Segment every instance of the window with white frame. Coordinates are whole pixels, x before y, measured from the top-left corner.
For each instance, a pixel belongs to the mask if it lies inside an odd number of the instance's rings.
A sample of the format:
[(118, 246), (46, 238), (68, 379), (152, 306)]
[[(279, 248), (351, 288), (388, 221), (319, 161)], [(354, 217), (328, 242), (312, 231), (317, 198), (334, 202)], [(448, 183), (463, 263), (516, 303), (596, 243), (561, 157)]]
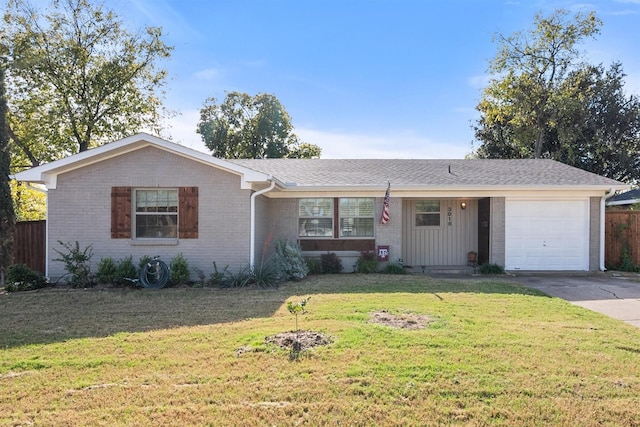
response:
[(135, 189), (135, 238), (177, 238), (178, 234), (178, 189)]
[(416, 211), (415, 209), (415, 226), (419, 227), (424, 226), (440, 226), (440, 200), (419, 200), (415, 202)]
[(339, 237), (374, 237), (374, 198), (339, 198)]
[(298, 228), (300, 237), (333, 237), (333, 222), (334, 214), (332, 198), (304, 198), (299, 200)]

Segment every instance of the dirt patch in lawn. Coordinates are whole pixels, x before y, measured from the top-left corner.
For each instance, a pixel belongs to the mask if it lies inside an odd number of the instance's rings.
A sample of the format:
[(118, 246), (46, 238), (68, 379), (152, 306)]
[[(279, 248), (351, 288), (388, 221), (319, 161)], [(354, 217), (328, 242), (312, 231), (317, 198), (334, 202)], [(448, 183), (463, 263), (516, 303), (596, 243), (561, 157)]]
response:
[(435, 320), (430, 316), (407, 313), (393, 314), (384, 310), (372, 312), (370, 322), (394, 328), (414, 330), (427, 328), (426, 327)]
[(266, 337), (266, 342), (272, 344), (276, 345), (281, 348), (286, 349), (298, 348), (299, 345), (299, 350), (305, 350), (319, 346), (329, 345), (331, 342), (330, 336), (316, 331), (304, 331), (290, 331)]

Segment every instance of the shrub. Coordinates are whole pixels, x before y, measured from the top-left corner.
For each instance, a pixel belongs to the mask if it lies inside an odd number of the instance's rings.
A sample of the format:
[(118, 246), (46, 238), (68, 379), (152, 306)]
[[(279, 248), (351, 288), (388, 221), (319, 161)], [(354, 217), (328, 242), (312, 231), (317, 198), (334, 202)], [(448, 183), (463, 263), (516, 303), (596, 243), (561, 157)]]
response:
[(275, 265), (274, 267), (278, 270), (283, 280), (300, 280), (307, 276), (309, 269), (303, 256), (301, 248), (299, 244), (290, 242), (286, 240), (281, 240), (276, 243), (274, 259)]
[(44, 288), (48, 285), (45, 277), (38, 272), (31, 270), (26, 264), (14, 264), (9, 267), (7, 271), (7, 283), (4, 289), (8, 292), (26, 291)]
[(248, 284), (254, 284), (260, 287), (272, 287), (276, 286), (282, 277), (283, 277), (281, 267), (277, 262), (269, 261), (254, 266), (253, 268), (249, 269), (250, 273)]
[(208, 284), (215, 286), (225, 286), (228, 275), (228, 265), (225, 266), (222, 271), (219, 271), (216, 263), (214, 260), (213, 264), (214, 272), (210, 276)]
[(105, 257), (107, 258), (102, 258), (98, 264), (96, 275), (96, 279), (99, 283), (106, 284), (116, 283), (117, 273), (118, 268), (116, 262), (110, 257)]
[(54, 249), (61, 257), (53, 260), (63, 262), (65, 265), (65, 269), (70, 276), (68, 283), (75, 287), (87, 287), (92, 285), (92, 281), (90, 267), (90, 261), (93, 255), (92, 246), (90, 245), (81, 250), (78, 240), (75, 245), (58, 241), (58, 243), (66, 249), (66, 252), (62, 252)]
[(190, 272), (188, 263), (181, 253), (180, 253), (170, 260), (171, 280), (173, 284), (179, 285), (183, 285), (188, 283), (190, 278)]
[(234, 287), (232, 288), (244, 287), (248, 285), (252, 282), (251, 271), (249, 266), (242, 268), (235, 273), (226, 269), (225, 270), (225, 277), (223, 281), (223, 286), (226, 287)]
[(630, 250), (626, 244), (623, 248), (621, 256), (621, 263), (617, 270), (628, 272), (636, 272), (640, 271), (640, 267), (634, 264), (631, 254)]
[(331, 274), (338, 273), (342, 272), (343, 268), (341, 260), (334, 252), (329, 252), (320, 256), (320, 260), (322, 272), (326, 274)]
[(138, 268), (137, 270), (133, 262), (133, 256), (128, 257), (123, 259), (118, 262), (115, 283), (122, 286), (132, 286), (135, 282), (139, 275)]
[(503, 274), (505, 273), (504, 268), (500, 265), (492, 263), (486, 263), (481, 265), (480, 269), (480, 273), (483, 274)]
[(406, 271), (403, 266), (399, 264), (389, 263), (384, 268), (382, 272), (385, 274), (406, 274)]
[(356, 272), (365, 274), (376, 273), (378, 266), (377, 255), (373, 252), (367, 251), (362, 253), (356, 262)]
[(307, 264), (308, 272), (309, 275), (317, 275), (322, 273), (322, 268), (321, 264), (320, 259), (316, 258), (305, 258), (306, 264)]

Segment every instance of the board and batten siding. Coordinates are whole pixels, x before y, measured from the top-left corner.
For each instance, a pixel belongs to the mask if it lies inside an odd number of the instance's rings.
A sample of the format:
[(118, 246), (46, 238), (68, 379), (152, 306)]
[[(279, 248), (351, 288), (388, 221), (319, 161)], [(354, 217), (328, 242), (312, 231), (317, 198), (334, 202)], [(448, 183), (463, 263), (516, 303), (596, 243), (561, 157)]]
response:
[[(478, 239), (478, 205), (476, 200), (465, 200), (467, 209), (461, 209), (461, 199), (440, 199), (440, 226), (434, 227), (415, 227), (416, 200), (403, 200), (403, 252), (405, 265), (412, 266), (433, 266), (466, 265), (468, 252), (477, 251)], [(449, 211), (451, 220), (449, 225)]]

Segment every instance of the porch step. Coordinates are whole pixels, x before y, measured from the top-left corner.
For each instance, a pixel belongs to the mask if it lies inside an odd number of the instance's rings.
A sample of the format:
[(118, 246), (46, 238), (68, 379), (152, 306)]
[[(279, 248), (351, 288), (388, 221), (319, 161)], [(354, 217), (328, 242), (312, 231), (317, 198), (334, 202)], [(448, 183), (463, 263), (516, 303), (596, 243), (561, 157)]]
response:
[(474, 273), (478, 273), (479, 269), (478, 267), (474, 268), (473, 266), (461, 265), (456, 266), (405, 266), (406, 271), (411, 274), (444, 275), (473, 275)]

